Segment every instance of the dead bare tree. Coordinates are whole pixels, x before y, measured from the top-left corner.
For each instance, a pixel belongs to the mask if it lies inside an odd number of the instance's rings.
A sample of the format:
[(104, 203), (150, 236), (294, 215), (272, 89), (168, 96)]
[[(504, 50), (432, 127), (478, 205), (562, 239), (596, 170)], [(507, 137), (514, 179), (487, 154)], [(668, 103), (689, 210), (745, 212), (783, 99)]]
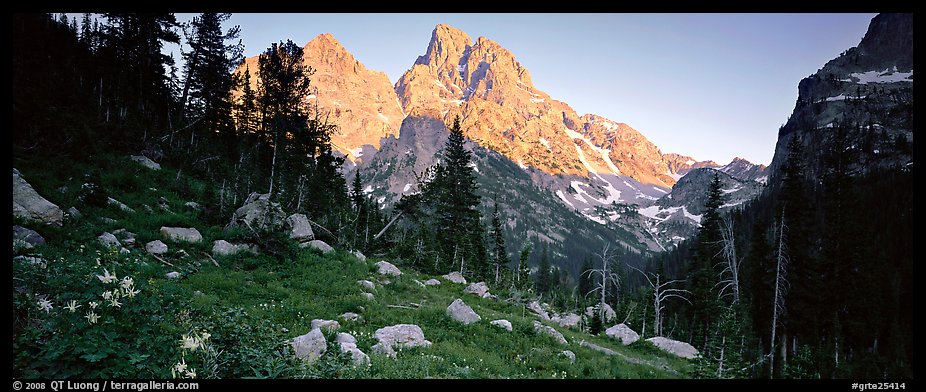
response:
[(718, 282), (713, 288), (720, 287), (719, 294), (721, 298), (729, 296), (733, 296), (733, 304), (738, 303), (740, 299), (739, 272), (742, 259), (737, 256), (734, 232), (734, 227), (732, 218), (729, 215), (721, 220), (721, 230), (722, 238), (720, 242), (721, 249), (714, 257), (723, 255), (719, 263), (722, 268)]
[(604, 307), (608, 284), (609, 282), (614, 285), (615, 290), (620, 290), (620, 280), (618, 275), (609, 269), (609, 266), (614, 257), (610, 248), (610, 244), (605, 244), (602, 249), (601, 253), (596, 254), (601, 262), (601, 268), (595, 269), (590, 269), (583, 271), (582, 275), (588, 275), (591, 280), (594, 273), (597, 274), (599, 279), (594, 288), (584, 295), (587, 296), (597, 291), (600, 295), (598, 308), (601, 321), (605, 321), (605, 307)]
[(685, 281), (676, 279), (662, 282), (662, 276), (657, 273), (648, 273), (638, 268), (627, 265), (631, 268), (641, 273), (647, 281), (653, 291), (654, 319), (654, 336), (662, 336), (662, 313), (665, 307), (665, 301), (670, 298), (679, 298), (691, 304), (691, 303), (683, 294), (692, 294), (688, 290), (673, 288), (668, 286)]
[(774, 295), (773, 312), (771, 325), (769, 358), (770, 362), (769, 371), (769, 377), (774, 379), (774, 362), (775, 352), (776, 330), (778, 324), (779, 318), (783, 313), (785, 309), (784, 298), (788, 288), (787, 273), (789, 258), (787, 254), (786, 239), (786, 233), (787, 227), (785, 223), (784, 214), (785, 210), (782, 208), (781, 220), (777, 231), (778, 243), (776, 254), (776, 273), (774, 291)]

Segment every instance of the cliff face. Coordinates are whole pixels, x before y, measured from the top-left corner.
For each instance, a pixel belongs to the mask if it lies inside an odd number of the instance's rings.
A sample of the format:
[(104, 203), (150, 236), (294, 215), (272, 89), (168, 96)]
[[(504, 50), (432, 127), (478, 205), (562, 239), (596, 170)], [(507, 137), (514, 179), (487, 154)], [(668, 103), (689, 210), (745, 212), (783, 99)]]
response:
[[(338, 125), (338, 132), (330, 137), (335, 150), (347, 155), (351, 160), (362, 159), (365, 144), (378, 150), (381, 139), (390, 135), (397, 135), (405, 115), (397, 100), (392, 86), (385, 73), (367, 69), (363, 64), (358, 61), (330, 34), (321, 34), (304, 46), (304, 63), (314, 69), (314, 73), (311, 77), (313, 92), (307, 99), (308, 104), (318, 107), (323, 115), (327, 114), (330, 122)], [(252, 88), (256, 91), (258, 84), (258, 56), (244, 60), (250, 73)]]

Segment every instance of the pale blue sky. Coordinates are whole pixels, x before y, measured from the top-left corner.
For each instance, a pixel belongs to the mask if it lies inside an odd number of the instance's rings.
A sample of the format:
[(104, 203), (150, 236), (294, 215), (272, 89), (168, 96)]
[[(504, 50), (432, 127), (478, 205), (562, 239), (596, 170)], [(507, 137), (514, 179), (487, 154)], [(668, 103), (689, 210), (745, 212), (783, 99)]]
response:
[[(631, 125), (665, 152), (674, 152), (726, 164), (736, 155), (764, 165), (771, 161), (778, 130), (790, 114), (797, 98), (797, 83), (848, 48), (858, 45), (873, 14), (421, 14), (234, 14), (227, 25), (240, 24), (246, 57), (258, 55), (273, 42), (289, 39), (302, 46), (320, 33), (331, 33), (367, 68), (385, 72), (393, 83), (425, 52), (434, 25), (444, 22), (466, 32), (473, 39), (483, 35), (509, 49), (531, 73), (535, 86), (573, 107), (579, 114), (592, 113)], [(191, 14), (177, 14), (180, 21), (189, 20)]]

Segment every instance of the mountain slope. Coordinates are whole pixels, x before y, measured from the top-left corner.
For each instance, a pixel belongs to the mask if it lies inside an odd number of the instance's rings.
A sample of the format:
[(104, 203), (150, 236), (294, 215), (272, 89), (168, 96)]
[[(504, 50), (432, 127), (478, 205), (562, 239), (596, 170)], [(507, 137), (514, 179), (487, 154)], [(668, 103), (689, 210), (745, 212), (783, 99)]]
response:
[[(330, 34), (321, 34), (304, 46), (304, 63), (314, 69), (314, 74), (310, 77), (314, 92), (306, 102), (321, 109), (323, 116), (328, 115), (330, 122), (338, 125), (338, 132), (330, 136), (335, 149), (353, 160), (363, 157), (364, 145), (378, 148), (381, 138), (397, 134), (405, 115), (397, 100), (389, 80), (385, 73), (368, 69), (358, 61)], [(245, 60), (245, 65), (239, 67), (237, 71), (249, 70), (252, 88), (257, 91), (259, 66), (258, 57), (252, 57)]]
[[(878, 167), (891, 167), (912, 164), (913, 119), (913, 19), (912, 14), (880, 14), (873, 18), (868, 30), (858, 46), (851, 48), (799, 83), (798, 89), (799, 95), (792, 115), (781, 129), (769, 170), (775, 177), (788, 154), (788, 145), (794, 137), (800, 138), (806, 151), (833, 151), (839, 149), (853, 154), (851, 171), (861, 173)], [(824, 154), (808, 154), (808, 171), (813, 180), (819, 180), (824, 168)]]

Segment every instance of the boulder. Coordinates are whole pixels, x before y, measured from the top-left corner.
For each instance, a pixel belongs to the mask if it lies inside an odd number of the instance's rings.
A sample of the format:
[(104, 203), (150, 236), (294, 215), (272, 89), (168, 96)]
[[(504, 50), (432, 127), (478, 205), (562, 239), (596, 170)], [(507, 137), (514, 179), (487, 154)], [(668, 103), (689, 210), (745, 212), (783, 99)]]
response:
[(465, 278), (458, 272), (451, 272), (451, 273), (441, 276), (445, 279), (451, 282), (459, 284), (466, 284), (467, 282)]
[(508, 320), (501, 319), (499, 320), (495, 320), (490, 322), (491, 325), (494, 325), (499, 327), (505, 329), (510, 332), (513, 330), (512, 325)]
[(565, 356), (570, 362), (574, 364), (576, 360), (576, 356), (575, 355), (572, 351), (568, 350), (561, 351), (561, 355)]
[(351, 343), (356, 344), (356, 338), (352, 335), (348, 333), (341, 332), (337, 334), (336, 341), (339, 343)]
[(402, 273), (396, 266), (388, 262), (384, 261), (378, 261), (375, 265), (379, 274), (386, 275), (400, 276)]
[(537, 301), (533, 301), (529, 303), (528, 308), (543, 319), (546, 320), (550, 320), (550, 318), (548, 314), (540, 305)]
[(471, 284), (463, 290), (466, 293), (473, 294), (478, 296), (482, 298), (486, 298), (490, 296), (489, 289), (485, 282), (480, 282)]
[(375, 285), (372, 281), (366, 280), (359, 280), (358, 282), (364, 289), (373, 290), (375, 289)]
[(190, 201), (183, 204), (190, 209), (196, 210), (200, 210), (201, 209), (201, 205), (198, 203), (193, 201)]
[(352, 312), (346, 312), (338, 316), (342, 319), (346, 321), (359, 321), (362, 317), (356, 313)]
[(621, 323), (608, 328), (605, 332), (606, 335), (613, 338), (621, 341), (624, 346), (629, 345), (635, 342), (640, 338), (638, 334), (625, 324)]
[(65, 212), (72, 218), (77, 219), (81, 219), (82, 215), (75, 207), (71, 207)]
[(203, 237), (197, 229), (192, 228), (168, 227), (164, 226), (160, 228), (160, 234), (166, 238), (180, 242), (180, 241), (194, 243), (202, 242)]
[(307, 360), (310, 362), (316, 361), (327, 349), (327, 343), (325, 338), (320, 329), (313, 329), (308, 333), (293, 339), (292, 344), (296, 357)]
[(156, 171), (161, 169), (161, 166), (147, 157), (143, 155), (133, 155), (128, 158), (133, 161), (138, 163), (145, 167)]
[(155, 240), (147, 243), (145, 246), (146, 251), (150, 254), (156, 255), (160, 255), (164, 254), (168, 252), (168, 246), (159, 240)]
[(455, 320), (460, 322), (466, 325), (480, 321), (481, 317), (469, 306), (464, 303), (461, 299), (456, 299), (447, 307), (446, 311), (448, 315)]
[(355, 250), (350, 253), (356, 257), (354, 258), (356, 258), (362, 262), (365, 262), (367, 258), (366, 257), (364, 254), (359, 251)]
[(423, 332), (419, 326), (411, 324), (399, 324), (382, 328), (375, 331), (374, 335), (378, 342), (371, 348), (376, 352), (378, 352), (394, 358), (396, 355), (394, 349), (398, 347), (406, 348), (419, 347), (431, 347), (431, 342), (425, 339)]
[(314, 234), (308, 219), (305, 214), (293, 214), (287, 217), (285, 221), (289, 237), (299, 242), (304, 242), (314, 240)]
[(674, 340), (663, 337), (653, 337), (646, 340), (665, 352), (673, 354), (683, 358), (690, 359), (696, 358), (699, 354), (698, 350), (689, 344), (688, 343)]
[(108, 197), (107, 201), (109, 205), (114, 206), (125, 212), (131, 213), (135, 213), (136, 211), (130, 207), (119, 201), (111, 197)]
[(13, 239), (22, 241), (27, 244), (28, 244), (28, 248), (44, 244), (45, 240), (39, 233), (33, 230), (19, 226), (13, 226)]
[(46, 266), (46, 261), (41, 257), (33, 256), (19, 255), (21, 256), (16, 256), (12, 258), (12, 262), (27, 263), (33, 265), (39, 266), (43, 268)]
[(424, 282), (424, 285), (428, 286), (439, 285), (441, 284), (439, 280), (435, 279), (431, 278), (433, 279), (429, 279)]
[(172, 271), (165, 274), (165, 276), (169, 279), (179, 279), (181, 275), (180, 274), (180, 273), (176, 271)]
[(243, 205), (235, 211), (231, 220), (229, 226), (233, 227), (240, 226), (248, 227), (254, 230), (272, 230), (282, 227), (286, 216), (279, 204), (275, 202), (270, 201), (270, 194), (259, 194), (255, 192), (250, 194)]
[(104, 232), (104, 233), (100, 235), (97, 239), (100, 244), (107, 248), (119, 248), (122, 246), (119, 240), (112, 234), (108, 232)]
[(256, 251), (253, 247), (246, 244), (233, 244), (228, 242), (224, 240), (215, 240), (212, 250), (212, 254), (215, 256), (228, 256), (237, 254), (243, 252), (247, 252), (256, 253)]
[(134, 245), (136, 241), (136, 234), (127, 230), (123, 228), (124, 229), (119, 229), (112, 232), (117, 238), (120, 238), (122, 243), (126, 245)]
[(56, 205), (39, 195), (33, 188), (20, 174), (17, 169), (13, 168), (13, 187), (12, 191), (13, 207), (13, 216), (29, 220), (37, 221), (51, 225), (62, 226), (63, 222), (64, 212)]
[[(604, 305), (604, 318), (603, 322), (607, 322), (616, 318), (616, 313), (611, 306), (606, 303)], [(591, 306), (586, 308), (585, 314), (589, 317), (593, 317), (594, 313), (598, 311), (598, 305), (594, 305), (596, 306)]]
[(567, 328), (578, 328), (581, 318), (579, 315), (572, 313), (566, 313), (568, 314), (558, 316), (551, 319), (562, 327)]
[(371, 301), (375, 299), (375, 296), (371, 293), (364, 292), (360, 294), (366, 299)]
[(533, 324), (534, 330), (538, 333), (546, 334), (550, 336), (560, 344), (567, 345), (568, 343), (564, 336), (553, 328), (542, 324), (538, 321), (534, 321)]
[(340, 324), (336, 321), (333, 320), (315, 319), (311, 321), (311, 329), (323, 329), (329, 331), (329, 332), (338, 330), (340, 328)]
[(332, 247), (323, 241), (319, 240), (312, 240), (312, 241), (301, 243), (300, 247), (304, 248), (308, 247), (316, 249), (320, 251), (325, 254), (335, 251)]

